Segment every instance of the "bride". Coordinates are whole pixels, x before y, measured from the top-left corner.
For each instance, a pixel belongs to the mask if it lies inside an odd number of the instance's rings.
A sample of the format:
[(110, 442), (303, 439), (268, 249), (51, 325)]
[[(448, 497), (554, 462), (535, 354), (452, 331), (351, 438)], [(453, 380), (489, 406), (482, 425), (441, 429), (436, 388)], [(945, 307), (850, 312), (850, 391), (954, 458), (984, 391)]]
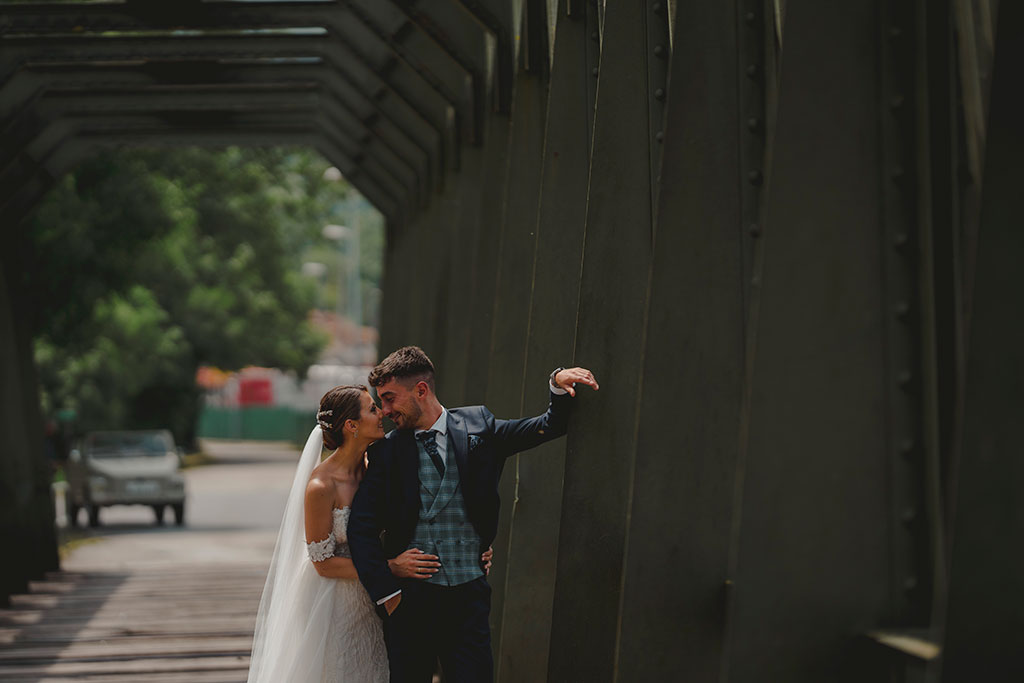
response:
[[(389, 678), (388, 660), (380, 620), (369, 597), (360, 584), (349, 553), (347, 529), (351, 503), (366, 469), (366, 449), (384, 436), (381, 413), (364, 385), (345, 385), (330, 390), (322, 397), (315, 427), (306, 442), (293, 481), (258, 612), (247, 683), (306, 683), (329, 682), (386, 683)], [(438, 558), (413, 548), (388, 561), (392, 573), (402, 578), (427, 578), (439, 567)], [(489, 570), (491, 549), (483, 557)], [(321, 462), (323, 448), (333, 452)]]
[[(384, 436), (380, 413), (364, 386), (343, 386), (332, 389), (321, 399), (316, 426), (308, 438), (293, 481), (259, 609), (248, 679), (249, 683), (306, 683), (345, 681), (387, 682), (389, 673), (381, 623), (366, 592), (359, 583), (348, 552), (347, 525), (350, 504), (364, 472), (366, 447)], [(333, 452), (321, 462), (324, 447)]]

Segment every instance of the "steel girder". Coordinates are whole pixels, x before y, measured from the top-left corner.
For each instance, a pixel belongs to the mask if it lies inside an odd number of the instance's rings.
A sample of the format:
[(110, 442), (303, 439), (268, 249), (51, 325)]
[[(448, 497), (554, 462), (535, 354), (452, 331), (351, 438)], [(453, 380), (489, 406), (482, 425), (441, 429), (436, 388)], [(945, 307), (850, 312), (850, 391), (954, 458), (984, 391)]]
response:
[(486, 63), (484, 54), (460, 53), (461, 61), (457, 60), (392, 3), (386, 0), (382, 2), (214, 3), (189, 2), (175, 3), (172, 11), (154, 11), (153, 3), (131, 2), (122, 4), (15, 6), (1, 26), (9, 34), (41, 32), (47, 33), (60, 32), (73, 36), (88, 32), (215, 31), (221, 34), (228, 31), (305, 30), (326, 28), (343, 40), (359, 47), (362, 54), (377, 53), (373, 61), (382, 68), (388, 57), (380, 55), (382, 47), (404, 62), (432, 88), (443, 94), (472, 128), (476, 124), (471, 92), (475, 88), (483, 89), (483, 83), (473, 83), (468, 90), (462, 81), (474, 71), (481, 72)]
[[(524, 359), (520, 382), (512, 382), (512, 389), (522, 388), (522, 414), (536, 413), (544, 391), (537, 384), (551, 369), (568, 363), (565, 350), (573, 346), (579, 295), (578, 273), (582, 259), (588, 178), (581, 170), (589, 167), (594, 78), (591, 71), (597, 64), (598, 43), (589, 36), (597, 27), (597, 7), (588, 3), (589, 12), (570, 17), (563, 6), (559, 12), (544, 137), (544, 151), (540, 167), (536, 240), (529, 281), (528, 316), (523, 324)], [(516, 503), (510, 507), (504, 603), (496, 661), (498, 681), (546, 681), (550, 650), (559, 646), (551, 641), (552, 606), (556, 603), (555, 587), (566, 442), (560, 439), (542, 446), (515, 460)], [(523, 652), (536, 653), (530, 657), (522, 657)]]
[[(543, 162), (545, 123), (548, 111), (548, 91), (547, 10), (544, 2), (526, 2), (522, 8), (522, 43), (513, 94), (508, 178), (496, 235), (497, 266), (489, 353), (487, 359), (486, 404), (500, 415), (522, 414), (526, 396), (542, 400), (546, 393), (540, 388), (534, 391), (524, 384), (526, 341), (528, 333), (531, 278), (523, 275), (533, 271)], [(498, 662), (503, 658), (501, 645), (504, 620), (505, 591), (492, 594), (491, 609), (492, 637), (497, 645)], [(507, 505), (500, 510), (495, 546), (508, 548), (513, 506)], [(505, 501), (516, 498), (517, 479), (509, 476), (501, 481), (498, 492)], [(492, 578), (497, 585), (507, 585), (507, 561), (492, 567)], [(517, 454), (509, 465), (519, 468)], [(531, 399), (527, 405), (538, 407), (537, 401)]]
[[(235, 3), (176, 2), (167, 6), (130, 0), (124, 3), (57, 4), (29, 4), (8, 6), (0, 20), (0, 35), (8, 33), (103, 31), (131, 31), (157, 28), (176, 29), (186, 27), (193, 28), (250, 30), (258, 28), (296, 28), (320, 26), (337, 23), (337, 13), (353, 8), (380, 25), (381, 37), (402, 42), (401, 49), (410, 51), (433, 71), (446, 71), (449, 67), (441, 64), (437, 55), (428, 52), (442, 51), (474, 78), (474, 89), (484, 93), (486, 82), (492, 78), (489, 72), (491, 58), (485, 37), (489, 29), (454, 0), (439, 2), (418, 2), (411, 0), (360, 1), (344, 3), (331, 1)], [(410, 42), (402, 17), (414, 25), (419, 35)], [(432, 44), (424, 42), (428, 37)]]
[(514, 5), (521, 4), (522, 0), (456, 0), (492, 33), (496, 44), (495, 86), (494, 90), (495, 96), (494, 107), (498, 113), (507, 114), (511, 108), (513, 86), (518, 36), (518, 19), (514, 20)]
[[(542, 379), (524, 387), (524, 374), (532, 277), (537, 231), (538, 204), (541, 194), (541, 173), (544, 149), (545, 120), (548, 108), (546, 88), (540, 74), (521, 69), (516, 79), (512, 112), (512, 132), (508, 182), (501, 221), (493, 248), (498, 252), (491, 341), (487, 367), (486, 404), (499, 415), (523, 414), (524, 403), (536, 414), (546, 396)], [(492, 595), (492, 633), (496, 643), (500, 644), (503, 623), (504, 591)], [(513, 505), (501, 507), (495, 547), (508, 547)], [(500, 491), (503, 500), (516, 498), (516, 478), (509, 477), (502, 479)], [(504, 561), (491, 569), (495, 584), (506, 585), (507, 565)], [(519, 456), (513, 456), (509, 466), (517, 466)]]
[(439, 363), (445, 370), (438, 378), (438, 391), (461, 403), (467, 374), (466, 359), (472, 322), (469, 318), (470, 304), (475, 285), (476, 257), (479, 242), (484, 236), (479, 224), (484, 187), (486, 148), (487, 142), (484, 146), (467, 148), (463, 152), (462, 172), (458, 175), (458, 212), (448, 218), (453, 232), (450, 243), (450, 266), (446, 285), (447, 299), (447, 312), (442, 333), (445, 341), (444, 356), (438, 356)]
[(557, 647), (550, 648), (548, 680), (612, 681), (614, 675), (626, 542), (626, 521), (630, 505), (638, 403), (651, 247), (652, 206), (651, 143), (653, 139), (647, 108), (636, 104), (649, 102), (648, 59), (654, 59), (647, 47), (648, 21), (663, 21), (642, 3), (607, 2), (597, 90), (583, 256), (574, 356), (586, 365), (601, 367), (602, 385), (615, 387), (615, 400), (590, 400), (576, 411), (573, 430), (568, 434), (559, 544), (551, 636)]
[[(258, 72), (257, 65), (238, 62), (265, 60), (279, 61), (320, 59), (331, 65), (351, 82), (346, 95), (355, 95), (361, 104), (393, 102), (391, 108), (411, 110), (414, 126), (426, 114), (434, 130), (446, 141), (442, 160), (416, 185), (432, 187), (441, 182), (444, 168), (457, 165), (456, 112), (467, 124), (469, 139), (477, 138), (475, 122), (482, 111), (483, 94), (490, 80), (486, 69), (491, 60), (485, 28), (460, 6), (447, 4), (419, 10), (413, 2), (401, 5), (316, 3), (185, 3), (174, 11), (162, 12), (146, 3), (58, 6), (20, 5), (2, 20), (7, 66), (4, 74), (10, 76), (12, 65), (80, 65), (84, 62), (106, 66), (125, 60), (147, 68), (136, 60), (164, 62), (198, 58), (231, 62), (234, 69)], [(454, 18), (464, 37), (456, 49), (444, 49), (434, 38), (443, 34), (436, 18)], [(72, 30), (57, 46), (38, 32)], [(99, 36), (80, 33), (84, 30), (123, 32)], [(230, 33), (231, 28), (245, 31), (244, 38)], [(385, 87), (399, 98), (381, 96)], [(346, 43), (319, 34), (326, 28), (329, 36), (336, 36)], [(260, 65), (281, 70), (281, 63)], [(398, 134), (413, 138), (414, 132), (404, 131)]]
[[(350, 146), (334, 137), (334, 126), (320, 116), (299, 115), (286, 120), (278, 114), (232, 116), (222, 120), (219, 125), (186, 117), (140, 115), (132, 117), (64, 119), (51, 125), (37, 140), (39, 159), (34, 168), (25, 169), (24, 181), (5, 192), (3, 212), (14, 219), (20, 219), (45, 193), (53, 182), (81, 160), (80, 147), (92, 150), (105, 146), (148, 145), (167, 143), (220, 146), (226, 144), (274, 145), (279, 144), (305, 144), (316, 148), (341, 170), (352, 183), (391, 220), (400, 220), (403, 216), (403, 205), (394, 199), (395, 187), (382, 188), (374, 177), (365, 173), (365, 164), (358, 164), (346, 148)], [(64, 154), (64, 145), (72, 145), (74, 151)]]
[[(13, 226), (26, 213), (54, 179), (69, 169), (67, 165), (55, 165), (49, 161), (60, 144), (73, 141), (75, 137), (105, 137), (120, 145), (159, 144), (162, 135), (173, 137), (164, 124), (183, 125), (195, 135), (202, 137), (202, 144), (218, 146), (216, 135), (224, 136), (224, 144), (308, 144), (320, 150), (330, 150), (329, 158), (364, 195), (374, 203), (389, 220), (400, 221), (409, 209), (404, 198), (405, 188), (374, 158), (363, 158), (354, 141), (326, 114), (296, 116), (289, 119), (278, 113), (255, 118), (236, 115), (201, 122), (193, 115), (184, 116), (160, 115), (112, 118), (108, 117), (67, 117), (49, 125), (33, 143), (32, 154), (22, 154), (17, 162), (10, 165), (5, 174), (14, 178), (21, 172), (24, 178), (15, 185), (5, 185), (3, 209)], [(282, 132), (289, 127), (289, 121), (309, 130), (295, 142)], [(179, 136), (177, 144), (185, 144)]]
[(473, 321), (473, 327), (462, 332), (468, 339), (463, 360), (465, 384), (461, 392), (464, 404), (482, 403), (486, 396), (486, 379), (481, 376), (480, 369), (488, 367), (493, 319), (493, 310), (498, 262), (494, 231), (502, 219), (503, 199), (508, 178), (511, 132), (510, 120), (505, 116), (497, 116), (490, 122), (484, 154), (484, 168), (481, 186), (480, 214), (476, 218), (481, 234), (477, 241), (477, 251), (473, 256), (474, 284), (468, 305), (469, 320)]
[(232, 113), (270, 111), (288, 115), (304, 112), (311, 114), (317, 113), (334, 124), (335, 136), (345, 144), (349, 154), (356, 158), (365, 153), (370, 153), (368, 164), (378, 168), (368, 169), (371, 176), (386, 173), (381, 182), (398, 181), (402, 188), (396, 198), (416, 196), (418, 176), (413, 168), (382, 142), (328, 92), (320, 93), (313, 84), (280, 87), (219, 86), (217, 90), (206, 88), (148, 88), (126, 92), (111, 91), (103, 92), (49, 91), (4, 131), (4, 139), (14, 141), (14, 150), (0, 146), (0, 167), (30, 146), (34, 136), (42, 131), (48, 123), (70, 115), (78, 118), (152, 113), (190, 112), (195, 116), (209, 115), (212, 121)]
[[(247, 115), (261, 117), (260, 123), (272, 123), (275, 116), (283, 123), (293, 118), (304, 120), (314, 116), (351, 159), (358, 160), (361, 154), (360, 143), (343, 128), (338, 126), (328, 107), (313, 93), (308, 93), (304, 103), (293, 96), (283, 99), (277, 94), (269, 95), (259, 107), (254, 107), (258, 99), (249, 95), (244, 102), (231, 95), (205, 93), (189, 103), (180, 93), (161, 93), (158, 97), (153, 94), (142, 97), (131, 95), (124, 97), (127, 102), (135, 105), (134, 109), (118, 103), (116, 98), (109, 96), (96, 98), (90, 103), (96, 108), (90, 111), (88, 99), (73, 97), (71, 113), (45, 114), (14, 129), (24, 135), (14, 143), (14, 150), (4, 150), (5, 167), (2, 172), (5, 187), (16, 187), (19, 170), (33, 168), (53, 150), (52, 144), (64, 141), (54, 135), (61, 129), (60, 120), (65, 119), (113, 132), (122, 122), (131, 129), (131, 117), (137, 116), (144, 120), (184, 120), (197, 128), (203, 119), (212, 126), (235, 123)], [(368, 177), (380, 186), (401, 205), (410, 188), (374, 156), (364, 160)], [(57, 109), (68, 104), (57, 99), (54, 104)], [(407, 182), (412, 182), (413, 172), (407, 169)]]
[[(621, 616), (620, 670), (632, 672), (638, 680), (671, 680), (683, 672), (694, 680), (717, 680), (722, 659), (728, 590), (729, 534), (732, 519), (744, 367), (744, 234), (741, 196), (746, 180), (741, 160), (741, 139), (750, 133), (742, 120), (737, 83), (748, 80), (738, 46), (747, 27), (737, 26), (734, 3), (693, 3), (677, 4), (675, 47), (671, 56), (671, 82), (654, 241), (647, 339), (640, 403), (634, 486)], [(660, 429), (666, 409), (672, 412), (673, 430)], [(674, 530), (668, 534), (650, 533), (660, 527)], [(674, 451), (681, 457), (663, 458), (664, 453)], [(654, 613), (664, 614), (661, 622), (649, 618)]]
[[(317, 116), (324, 122), (325, 129), (334, 137), (349, 159), (365, 161), (351, 168), (365, 165), (368, 180), (387, 188), (386, 192), (378, 191), (371, 192), (376, 198), (386, 194), (393, 197), (380, 207), (394, 218), (397, 214), (393, 207), (405, 204), (408, 196), (414, 196), (416, 189), (416, 173), (391, 150), (385, 147), (368, 131), (359, 132), (361, 127), (353, 116), (331, 98), (312, 98), (305, 107), (308, 113), (319, 112)], [(135, 102), (142, 111), (151, 110), (170, 112), (188, 110), (183, 93), (161, 92), (158, 97), (151, 93), (121, 95), (122, 99)], [(222, 108), (219, 113), (210, 109), (210, 101), (220, 99), (234, 100), (235, 109), (250, 109), (255, 98), (248, 96), (249, 105), (230, 95), (202, 93), (197, 97), (193, 94), (192, 110), (199, 116), (205, 115), (212, 121), (226, 112)], [(93, 106), (99, 109), (92, 116), (118, 111), (112, 103), (117, 97), (92, 97)], [(82, 96), (73, 96), (65, 104), (68, 110), (87, 117)], [(280, 100), (280, 95), (265, 94), (263, 99), (280, 101), (279, 112), (294, 112), (297, 107), (294, 101)], [(17, 170), (8, 165), (6, 176)], [(367, 156), (366, 148), (377, 152), (372, 156)], [(30, 157), (25, 160), (30, 168), (33, 164)], [(21, 139), (18, 144), (28, 144), (27, 140)], [(360, 136), (353, 137), (352, 132)], [(267, 143), (273, 144), (272, 138)]]
[(362, 2), (352, 2), (347, 6), (351, 16), (340, 14), (332, 20), (331, 27), (338, 32), (347, 31), (347, 40), (354, 40), (356, 36), (372, 35), (414, 71), (422, 81), (441, 94), (455, 107), (458, 118), (457, 126), (459, 140), (469, 142), (476, 138), (476, 129), (479, 124), (476, 118), (477, 110), (474, 88), (482, 88), (483, 83), (473, 83), (472, 73), (466, 69), (417, 25), (406, 18), (405, 14), (390, 4), (366, 0)]
[[(364, 83), (386, 80), (393, 84), (395, 91), (412, 106), (424, 114), (436, 129), (445, 131), (451, 148), (453, 126), (451, 105), (435, 91), (418, 86), (415, 75), (398, 63), (377, 55), (379, 63), (373, 63), (363, 54), (331, 37), (262, 36), (252, 37), (226, 36), (207, 40), (195, 37), (177, 38), (84, 38), (63, 40), (58, 44), (42, 39), (25, 39), (5, 52), (7, 59), (3, 79), (7, 79), (19, 64), (88, 61), (92, 62), (129, 61), (143, 59), (153, 61), (232, 60), (321, 58), (342, 71), (357, 74), (356, 81)], [(392, 72), (383, 78), (376, 74), (389, 68)]]
[(245, 85), (275, 89), (302, 83), (315, 83), (343, 108), (351, 110), (351, 115), (358, 120), (357, 128), (361, 137), (367, 129), (414, 167), (425, 182), (424, 193), (440, 184), (440, 133), (401, 100), (388, 91), (367, 94), (350, 78), (322, 62), (284, 65), (250, 64), (229, 64), (197, 61), (160, 64), (124, 65), (116, 67), (64, 66), (26, 68), (19, 71), (0, 88), (0, 125), (5, 124), (19, 109), (23, 109), (51, 89), (107, 90), (118, 89), (125, 90), (161, 87), (231, 88)]
[(1024, 664), (1019, 655), (1024, 636), (1024, 556), (1018, 542), (1024, 518), (1020, 492), (1024, 483), (1020, 443), (1020, 417), (1024, 403), (1024, 316), (1018, 275), (1024, 247), (1020, 225), (1020, 160), (1024, 154), (1020, 125), (1024, 112), (1019, 92), (1019, 68), (1024, 58), (1024, 9), (1018, 3), (1000, 2), (984, 160), (984, 182), (976, 249), (966, 291), (969, 302), (964, 398), (958, 409), (956, 479), (950, 500), (951, 543), (949, 589), (944, 618), (944, 646), (941, 681), (951, 683), (981, 680), (1016, 682), (1024, 676)]
[[(882, 4), (827, 6), (810, 2), (788, 5), (764, 219), (763, 253), (755, 267), (749, 334), (746, 339), (747, 369), (731, 531), (723, 663), (733, 680), (862, 680), (883, 677), (888, 666), (849, 630), (884, 626), (906, 614), (908, 599), (928, 596), (907, 579), (925, 576), (916, 549), (921, 520), (901, 516), (918, 504), (911, 484), (924, 481), (898, 451), (900, 440), (916, 435), (912, 412), (917, 398), (906, 372), (911, 330), (891, 315), (915, 264), (894, 246), (894, 236), (914, 226), (910, 215), (886, 213), (886, 206), (910, 204), (907, 185), (886, 172), (886, 155), (903, 150), (905, 140), (889, 138), (884, 124), (885, 81), (893, 71), (881, 55), (889, 26), (905, 26), (883, 15)], [(820, 615), (821, 602), (829, 603), (829, 616)]]
[(476, 112), (473, 129), (475, 143), (482, 144), (484, 121), (490, 114), (489, 102), (495, 90), (494, 82), (495, 42), (494, 35), (489, 29), (457, 2), (417, 2), (409, 0), (393, 0), (394, 4), (409, 20), (414, 22), (432, 39), (455, 60), (463, 66), (471, 76), (474, 84), (473, 95)]

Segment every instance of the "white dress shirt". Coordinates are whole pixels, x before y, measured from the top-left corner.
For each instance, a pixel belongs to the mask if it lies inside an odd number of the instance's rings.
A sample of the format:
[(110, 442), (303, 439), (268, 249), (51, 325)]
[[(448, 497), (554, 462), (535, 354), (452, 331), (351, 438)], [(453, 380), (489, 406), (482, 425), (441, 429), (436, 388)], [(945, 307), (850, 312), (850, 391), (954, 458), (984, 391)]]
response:
[[(447, 466), (447, 425), (448, 413), (446, 409), (442, 406), (442, 412), (440, 416), (430, 428), (436, 432), (435, 437), (439, 454), (442, 462)], [(415, 430), (414, 436), (417, 436), (427, 430)]]

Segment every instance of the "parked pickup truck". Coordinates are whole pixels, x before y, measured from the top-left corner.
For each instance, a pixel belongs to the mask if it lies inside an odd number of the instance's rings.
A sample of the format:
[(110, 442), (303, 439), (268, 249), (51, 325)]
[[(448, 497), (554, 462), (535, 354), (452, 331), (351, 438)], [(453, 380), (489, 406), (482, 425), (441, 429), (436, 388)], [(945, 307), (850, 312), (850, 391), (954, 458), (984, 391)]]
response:
[(86, 509), (89, 525), (94, 527), (100, 525), (100, 509), (112, 505), (147, 505), (154, 510), (157, 524), (163, 524), (167, 507), (172, 508), (176, 525), (184, 524), (185, 502), (185, 481), (181, 472), (182, 456), (175, 446), (172, 435), (166, 430), (147, 430), (143, 431), (107, 431), (87, 433), (71, 452), (66, 468), (68, 483), (67, 497), (68, 517), (72, 525), (76, 525), (80, 509)]

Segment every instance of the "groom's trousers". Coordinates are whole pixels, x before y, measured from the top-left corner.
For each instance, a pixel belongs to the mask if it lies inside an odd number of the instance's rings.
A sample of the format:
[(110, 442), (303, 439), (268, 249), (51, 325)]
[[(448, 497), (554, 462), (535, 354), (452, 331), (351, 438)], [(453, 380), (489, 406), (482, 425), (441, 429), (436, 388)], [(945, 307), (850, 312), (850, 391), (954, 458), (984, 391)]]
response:
[(494, 679), (489, 624), (491, 589), (485, 578), (481, 578), (453, 587), (435, 585), (412, 579), (403, 582), (402, 599), (395, 611), (384, 619), (384, 633), (388, 652), (392, 683), (430, 683), (439, 659), (446, 683), (488, 683)]

